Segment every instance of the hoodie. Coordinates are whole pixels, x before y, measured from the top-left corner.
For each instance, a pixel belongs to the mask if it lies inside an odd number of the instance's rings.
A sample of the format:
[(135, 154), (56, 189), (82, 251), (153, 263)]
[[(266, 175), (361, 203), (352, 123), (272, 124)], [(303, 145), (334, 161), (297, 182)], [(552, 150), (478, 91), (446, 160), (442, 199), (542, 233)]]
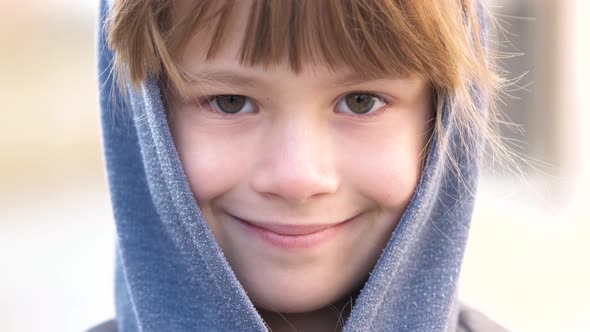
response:
[[(103, 144), (111, 201), (116, 227), (115, 292), (116, 318), (90, 330), (95, 331), (147, 332), (156, 331), (267, 331), (267, 327), (230, 267), (207, 225), (192, 194), (172, 139), (158, 84), (151, 76), (144, 81), (139, 91), (129, 89), (127, 102), (113, 81), (113, 55), (107, 46), (104, 25), (109, 3), (101, 0), (98, 41), (99, 89)], [(481, 146), (474, 146), (469, 155), (459, 145), (460, 132), (446, 103), (441, 117), (446, 132), (441, 141), (435, 139), (431, 142), (425, 164), (415, 192), (406, 210), (359, 294), (344, 327), (344, 331), (502, 331), (495, 324), (462, 307), (457, 298), (457, 284), (470, 224), (476, 187)], [(459, 167), (448, 167), (447, 155), (439, 153), (439, 145), (448, 146)], [(487, 111), (485, 105), (481, 105), (481, 112)]]

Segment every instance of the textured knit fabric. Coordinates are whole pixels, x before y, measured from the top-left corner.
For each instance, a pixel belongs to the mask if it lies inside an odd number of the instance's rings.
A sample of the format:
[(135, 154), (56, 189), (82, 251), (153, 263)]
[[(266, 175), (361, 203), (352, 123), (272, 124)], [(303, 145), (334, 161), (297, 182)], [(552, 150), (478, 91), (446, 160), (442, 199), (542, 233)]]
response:
[[(139, 91), (129, 90), (129, 103), (125, 102), (113, 81), (113, 55), (106, 45), (103, 26), (109, 4), (102, 0), (98, 49), (101, 117), (104, 151), (117, 236), (115, 289), (117, 330), (121, 332), (200, 331), (267, 331), (263, 321), (227, 262), (206, 223), (192, 194), (171, 137), (158, 85), (151, 77), (146, 80)], [(422, 174), (413, 197), (358, 297), (345, 326), (344, 331), (456, 331), (459, 319), (457, 283), (470, 223), (477, 177), (477, 164), (481, 147), (473, 146), (469, 154), (459, 147), (459, 132), (451, 111), (446, 104), (442, 116), (445, 134), (442, 140), (432, 141)], [(458, 168), (449, 167), (445, 156), (438, 153), (440, 145), (448, 147), (459, 164)]]

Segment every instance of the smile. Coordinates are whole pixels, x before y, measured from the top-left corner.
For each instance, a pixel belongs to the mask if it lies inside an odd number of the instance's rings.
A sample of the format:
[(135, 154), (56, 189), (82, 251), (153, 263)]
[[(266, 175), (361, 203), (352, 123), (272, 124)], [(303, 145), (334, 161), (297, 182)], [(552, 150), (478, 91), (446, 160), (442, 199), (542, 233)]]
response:
[(354, 217), (339, 223), (325, 224), (301, 225), (253, 222), (233, 216), (246, 231), (270, 245), (283, 249), (305, 249), (319, 246), (328, 242), (337, 236), (342, 230)]

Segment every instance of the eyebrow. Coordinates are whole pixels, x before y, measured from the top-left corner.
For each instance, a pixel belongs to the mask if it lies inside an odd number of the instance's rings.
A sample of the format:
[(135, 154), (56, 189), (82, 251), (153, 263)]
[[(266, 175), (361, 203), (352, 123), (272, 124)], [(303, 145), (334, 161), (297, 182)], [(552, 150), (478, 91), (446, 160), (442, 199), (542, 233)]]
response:
[[(246, 86), (253, 87), (257, 87), (271, 84), (257, 75), (246, 74), (231, 70), (223, 69), (205, 69), (195, 73), (188, 74), (188, 81), (190, 85), (197, 86), (226, 87), (242, 87)], [(377, 80), (386, 79), (385, 77), (371, 77), (364, 74), (353, 72), (355, 73), (348, 73), (325, 82), (327, 87), (351, 86)]]
[(206, 69), (198, 72), (188, 74), (188, 81), (190, 85), (201, 86), (201, 85), (216, 86), (258, 86), (262, 81), (255, 76), (244, 74), (229, 70), (221, 69)]

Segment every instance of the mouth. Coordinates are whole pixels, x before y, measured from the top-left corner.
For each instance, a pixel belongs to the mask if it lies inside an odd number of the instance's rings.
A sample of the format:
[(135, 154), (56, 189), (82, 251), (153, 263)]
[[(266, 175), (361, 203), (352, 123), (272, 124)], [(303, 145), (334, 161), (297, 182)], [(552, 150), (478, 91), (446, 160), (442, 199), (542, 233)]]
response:
[(267, 244), (283, 249), (305, 249), (319, 246), (327, 243), (338, 235), (346, 225), (350, 223), (355, 217), (345, 220), (341, 222), (325, 224), (289, 224), (256, 222), (232, 216), (235, 220), (237, 220), (244, 230), (253, 235)]

